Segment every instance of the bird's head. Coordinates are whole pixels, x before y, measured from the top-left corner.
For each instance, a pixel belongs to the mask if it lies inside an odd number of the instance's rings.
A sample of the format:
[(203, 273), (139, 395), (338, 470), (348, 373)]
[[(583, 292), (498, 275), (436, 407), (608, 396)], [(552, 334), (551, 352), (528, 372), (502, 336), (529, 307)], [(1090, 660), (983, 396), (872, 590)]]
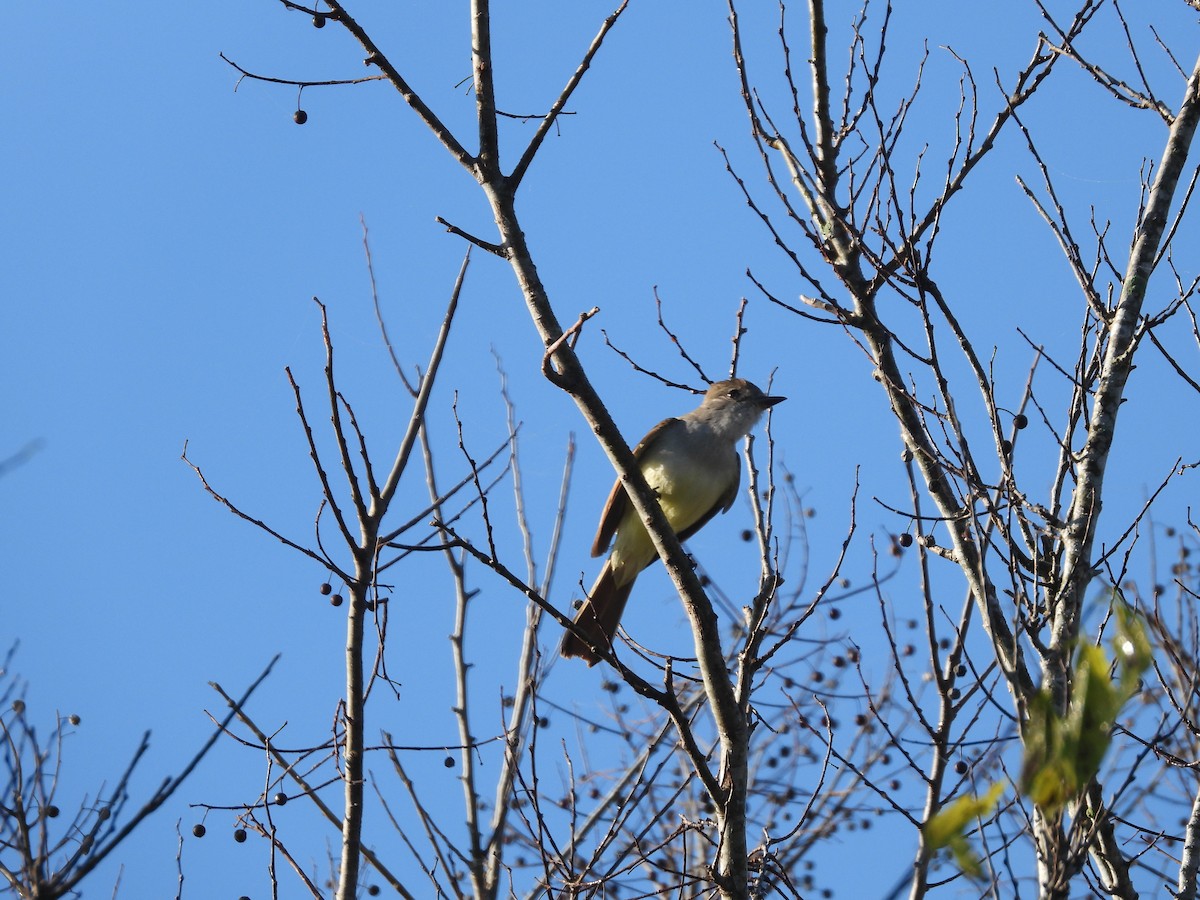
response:
[(715, 429), (736, 439), (748, 434), (767, 409), (786, 399), (782, 396), (768, 395), (752, 383), (740, 377), (714, 383), (708, 389), (698, 412), (713, 425)]

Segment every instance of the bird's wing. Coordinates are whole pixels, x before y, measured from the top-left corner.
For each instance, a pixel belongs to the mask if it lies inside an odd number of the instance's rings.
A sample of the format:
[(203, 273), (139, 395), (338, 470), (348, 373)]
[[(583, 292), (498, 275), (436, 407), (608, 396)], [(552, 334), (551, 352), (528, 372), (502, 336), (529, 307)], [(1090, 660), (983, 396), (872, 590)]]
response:
[(740, 485), (740, 457), (736, 452), (734, 456), (735, 464), (735, 475), (726, 491), (707, 512), (702, 515), (691, 525), (678, 533), (678, 537), (681, 542), (685, 541), (697, 532), (719, 512), (723, 513), (729, 511), (737, 496)]
[[(592, 557), (599, 557), (607, 551), (618, 526), (629, 506), (628, 496), (624, 489), (620, 477), (615, 482), (604, 507), (591, 551)], [(662, 434), (665, 429), (682, 423), (676, 418), (667, 418), (652, 428), (632, 451), (635, 459), (641, 460), (647, 450)], [(711, 513), (705, 517), (704, 521), (711, 517)]]

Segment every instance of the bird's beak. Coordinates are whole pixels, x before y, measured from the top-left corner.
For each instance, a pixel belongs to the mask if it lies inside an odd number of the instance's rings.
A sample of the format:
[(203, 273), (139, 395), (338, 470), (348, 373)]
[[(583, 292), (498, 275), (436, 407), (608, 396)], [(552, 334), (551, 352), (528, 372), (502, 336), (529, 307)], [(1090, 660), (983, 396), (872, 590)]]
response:
[(760, 398), (759, 402), (763, 409), (769, 408), (787, 399), (785, 396), (768, 396), (770, 395)]

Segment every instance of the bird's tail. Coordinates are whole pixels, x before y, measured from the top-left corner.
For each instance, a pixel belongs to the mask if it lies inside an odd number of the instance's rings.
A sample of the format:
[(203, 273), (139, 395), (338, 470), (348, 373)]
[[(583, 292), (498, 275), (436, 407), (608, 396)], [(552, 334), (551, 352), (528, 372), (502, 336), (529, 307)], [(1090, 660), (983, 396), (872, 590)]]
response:
[[(588, 598), (583, 603), (574, 621), (577, 627), (587, 634), (591, 643), (599, 647), (611, 647), (635, 579), (631, 579), (623, 585), (617, 585), (610, 562), (606, 562)], [(567, 632), (560, 651), (564, 657), (581, 657), (591, 667), (601, 658), (576, 634)]]

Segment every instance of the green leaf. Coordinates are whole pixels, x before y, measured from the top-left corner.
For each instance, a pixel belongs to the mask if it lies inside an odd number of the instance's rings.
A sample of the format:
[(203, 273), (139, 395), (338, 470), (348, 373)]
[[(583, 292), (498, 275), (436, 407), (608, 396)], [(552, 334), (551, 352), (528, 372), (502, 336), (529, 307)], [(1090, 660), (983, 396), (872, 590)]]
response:
[(991, 786), (983, 796), (965, 795), (950, 803), (924, 825), (923, 831), (927, 848), (932, 852), (945, 848), (950, 849), (960, 870), (971, 878), (979, 878), (983, 875), (981, 863), (966, 837), (965, 831), (975, 820), (989, 814), (995, 807), (1004, 789), (1002, 781)]
[(1062, 750), (1062, 720), (1055, 714), (1049, 693), (1043, 690), (1034, 695), (1028, 707), (1026, 724), (1023, 732), (1025, 751), (1019, 783), (1020, 790), (1041, 808), (1055, 808), (1063, 804), (1069, 796), (1068, 787), (1075, 779), (1069, 760)]
[(1109, 662), (1103, 650), (1093, 644), (1081, 648), (1076, 666), (1075, 679), (1064, 749), (1074, 757), (1077, 780), (1075, 791), (1081, 790), (1096, 773), (1110, 744), (1112, 727), (1125, 698), (1120, 695), (1109, 674)]
[(1075, 658), (1070, 702), (1065, 714), (1059, 715), (1048, 691), (1041, 690), (1031, 699), (1023, 732), (1025, 751), (1020, 780), (1020, 790), (1045, 811), (1052, 813), (1077, 796), (1097, 773), (1110, 746), (1112, 729), (1123, 706), (1137, 690), (1140, 678), (1151, 662), (1151, 649), (1137, 613), (1117, 597), (1115, 605), (1117, 628), (1113, 641), (1113, 654), (1120, 664), (1120, 679), (1114, 683), (1109, 659), (1102, 648), (1089, 644), (1080, 645)]
[(1141, 677), (1150, 666), (1152, 661), (1152, 650), (1140, 617), (1129, 605), (1122, 601), (1116, 605), (1117, 633), (1113, 640), (1114, 657), (1120, 662), (1123, 700), (1126, 700), (1136, 692)]

